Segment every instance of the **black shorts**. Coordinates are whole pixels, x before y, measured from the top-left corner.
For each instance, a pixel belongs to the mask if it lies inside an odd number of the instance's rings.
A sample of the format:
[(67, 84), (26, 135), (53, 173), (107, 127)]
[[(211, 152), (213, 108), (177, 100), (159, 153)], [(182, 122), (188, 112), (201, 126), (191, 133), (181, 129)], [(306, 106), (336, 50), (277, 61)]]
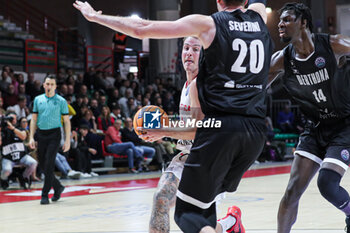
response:
[(215, 117), (216, 120), (221, 120), (222, 124), (220, 129), (206, 128), (198, 128), (190, 154), (185, 164), (177, 194), (178, 198), (193, 205), (206, 209), (210, 207), (212, 203), (222, 198), (225, 192), (235, 192), (244, 173), (259, 156), (265, 143), (265, 137), (266, 127), (263, 119), (257, 118), (249, 118), (241, 116), (227, 116)]
[(336, 123), (332, 124), (315, 124), (309, 121), (306, 125), (305, 130), (300, 136), (298, 144), (295, 152), (293, 153), (310, 159), (321, 165), (324, 162), (333, 163), (343, 167), (346, 171), (350, 163), (350, 125), (348, 120), (341, 120)]

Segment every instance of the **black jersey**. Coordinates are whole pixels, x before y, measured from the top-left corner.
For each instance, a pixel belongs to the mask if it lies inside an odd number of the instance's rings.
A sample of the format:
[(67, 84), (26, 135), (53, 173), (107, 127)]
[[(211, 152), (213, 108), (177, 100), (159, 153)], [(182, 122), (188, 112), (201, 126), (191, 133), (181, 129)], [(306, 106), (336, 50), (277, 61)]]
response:
[(1, 134), (2, 138), (2, 142), (1, 151), (3, 157), (10, 160), (14, 162), (18, 161), (27, 154), (27, 150), (22, 140), (16, 136), (16, 135), (12, 130), (5, 128)]
[(235, 114), (246, 116), (264, 118), (266, 113), (265, 96), (265, 89), (267, 82), (268, 72), (273, 49), (273, 43), (267, 28), (262, 18), (257, 12), (250, 10), (243, 12), (238, 9), (232, 12), (223, 11), (213, 14), (212, 17), (216, 26), (216, 34), (211, 46), (204, 51), (204, 58), (197, 77), (197, 85), (199, 98), (202, 110), (205, 115)]
[(328, 122), (330, 123), (346, 117), (350, 116), (350, 97), (349, 90), (350, 86), (349, 80), (346, 74), (346, 66), (339, 68), (329, 40), (329, 35), (325, 34), (314, 34), (314, 52), (305, 59), (299, 59), (295, 57), (295, 51), (293, 45), (289, 44), (284, 50), (284, 58), (285, 74), (283, 78), (284, 86), (298, 104), (300, 104), (302, 110), (307, 117), (315, 121)]

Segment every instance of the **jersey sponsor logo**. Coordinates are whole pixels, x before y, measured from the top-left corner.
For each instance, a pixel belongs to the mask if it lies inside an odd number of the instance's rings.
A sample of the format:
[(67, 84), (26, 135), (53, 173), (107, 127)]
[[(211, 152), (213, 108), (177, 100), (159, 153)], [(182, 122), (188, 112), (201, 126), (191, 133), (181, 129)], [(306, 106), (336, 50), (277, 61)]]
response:
[(252, 88), (263, 89), (263, 86), (262, 85), (246, 84), (236, 84), (235, 81), (231, 80), (227, 82), (224, 85), (224, 87), (229, 88), (235, 89), (233, 88), (239, 89)]
[(235, 88), (235, 81), (232, 80), (227, 82), (224, 84), (224, 87), (229, 88)]
[(156, 112), (144, 112), (143, 121), (143, 127), (146, 129), (160, 129), (161, 127), (161, 112), (160, 114), (159, 110), (158, 108)]
[(309, 86), (318, 84), (325, 81), (329, 80), (329, 76), (328, 72), (326, 68), (319, 70), (316, 72), (308, 74), (302, 75), (296, 75), (296, 77), (298, 81), (301, 86)]
[(247, 21), (243, 22), (231, 21), (232, 20), (228, 21), (229, 29), (231, 31), (235, 31), (252, 32), (259, 32), (261, 31), (260, 26), (258, 22), (249, 22)]
[(325, 67), (326, 61), (323, 57), (317, 57), (315, 61), (315, 65), (319, 68), (321, 68)]
[(345, 161), (349, 160), (350, 155), (348, 151), (349, 150), (344, 149), (341, 151), (341, 155), (342, 159), (346, 160)]

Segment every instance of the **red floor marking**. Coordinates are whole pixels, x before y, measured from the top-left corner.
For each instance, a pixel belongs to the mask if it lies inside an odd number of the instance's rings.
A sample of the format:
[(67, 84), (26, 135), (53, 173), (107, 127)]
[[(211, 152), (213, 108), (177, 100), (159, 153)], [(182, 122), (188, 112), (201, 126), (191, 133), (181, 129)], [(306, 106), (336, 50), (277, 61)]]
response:
[(281, 174), (290, 173), (291, 167), (292, 166), (281, 166), (279, 167), (274, 167), (257, 169), (249, 170), (244, 174), (243, 178), (256, 177), (264, 176), (275, 175)]
[[(139, 189), (154, 188), (157, 186), (159, 178), (152, 178), (146, 179), (131, 180), (110, 182), (78, 185), (67, 186), (61, 197), (69, 197), (87, 195), (92, 195), (104, 193), (126, 191), (134, 190)], [(41, 196), (41, 189), (34, 189), (30, 190), (15, 190), (0, 192), (0, 203), (5, 203), (25, 201), (36, 200), (40, 200)], [(257, 177), (290, 173), (290, 166), (283, 166), (279, 167), (275, 167), (256, 169), (247, 171), (242, 178)], [(52, 197), (51, 193), (48, 197)]]

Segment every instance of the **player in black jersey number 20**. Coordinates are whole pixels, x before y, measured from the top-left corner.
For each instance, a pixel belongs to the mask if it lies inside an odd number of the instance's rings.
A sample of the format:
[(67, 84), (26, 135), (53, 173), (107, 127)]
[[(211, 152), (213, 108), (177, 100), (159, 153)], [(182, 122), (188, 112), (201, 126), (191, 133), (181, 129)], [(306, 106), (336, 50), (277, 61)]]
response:
[[(219, 12), (210, 16), (200, 15), (189, 15), (174, 21), (152, 21), (128, 17), (108, 16), (96, 11), (86, 2), (75, 1), (74, 5), (83, 15), (87, 20), (101, 24), (133, 37), (140, 38), (153, 38), (162, 39), (194, 36), (200, 40), (204, 50), (204, 62), (200, 69), (197, 79), (198, 96), (202, 110), (205, 116), (204, 121), (214, 119), (221, 122), (221, 128), (197, 128), (193, 146), (186, 161), (177, 193), (175, 216), (175, 220), (181, 230), (187, 233), (198, 232), (214, 232), (217, 226), (215, 202), (221, 198), (225, 192), (235, 192), (244, 173), (260, 154), (265, 143), (265, 132), (266, 128), (264, 120), (266, 113), (265, 96), (273, 45), (270, 35), (266, 26), (266, 0), (250, 0), (248, 9), (243, 9), (244, 0), (216, 0)], [(239, 226), (227, 232), (246, 232)], [(231, 220), (229, 214), (226, 220)]]
[(309, 120), (299, 140), (291, 170), (289, 183), (280, 204), (278, 215), (278, 233), (289, 233), (296, 219), (299, 199), (318, 170), (319, 174), (317, 182), (320, 192), (324, 198), (346, 214), (347, 233), (350, 233), (350, 198), (348, 192), (338, 184), (350, 164), (350, 131), (349, 84), (345, 56), (350, 54), (350, 38), (341, 35), (313, 34), (312, 20), (309, 8), (300, 3), (287, 3), (280, 11), (280, 22), (278, 26), (281, 40), (291, 43), (284, 49), (277, 52), (273, 55), (269, 77), (270, 81), (283, 72), (282, 82), (285, 88), (299, 105), (306, 116)]

